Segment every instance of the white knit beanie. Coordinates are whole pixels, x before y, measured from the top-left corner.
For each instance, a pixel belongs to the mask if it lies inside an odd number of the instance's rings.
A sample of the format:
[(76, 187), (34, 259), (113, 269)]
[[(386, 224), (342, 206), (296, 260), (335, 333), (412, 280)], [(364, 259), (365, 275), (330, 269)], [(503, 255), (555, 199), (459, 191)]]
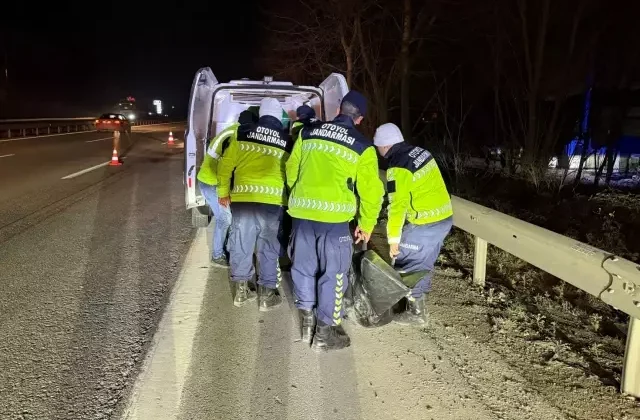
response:
[(273, 98), (263, 98), (260, 103), (259, 114), (260, 118), (266, 115), (272, 116), (276, 118), (280, 121), (282, 121), (283, 114), (282, 116), (283, 111), (282, 107), (277, 99)]
[(386, 123), (377, 128), (374, 137), (374, 145), (379, 147), (390, 146), (404, 141), (401, 131), (395, 124), (391, 123)]

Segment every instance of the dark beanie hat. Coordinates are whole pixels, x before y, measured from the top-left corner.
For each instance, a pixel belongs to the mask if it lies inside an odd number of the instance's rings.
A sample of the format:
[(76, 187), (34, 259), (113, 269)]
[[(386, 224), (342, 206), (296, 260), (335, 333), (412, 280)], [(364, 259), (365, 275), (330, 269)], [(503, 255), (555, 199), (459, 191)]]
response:
[(312, 119), (316, 116), (315, 112), (313, 108), (307, 105), (303, 105), (299, 107), (298, 107), (296, 111), (297, 118), (301, 120), (306, 119)]
[(256, 115), (252, 112), (248, 110), (246, 110), (241, 112), (239, 116), (238, 121), (240, 124), (245, 124), (252, 123), (257, 121)]
[(365, 97), (360, 93), (351, 89), (344, 97), (342, 100), (343, 103), (348, 102), (354, 105), (360, 111), (360, 115), (365, 116), (367, 109), (367, 101)]

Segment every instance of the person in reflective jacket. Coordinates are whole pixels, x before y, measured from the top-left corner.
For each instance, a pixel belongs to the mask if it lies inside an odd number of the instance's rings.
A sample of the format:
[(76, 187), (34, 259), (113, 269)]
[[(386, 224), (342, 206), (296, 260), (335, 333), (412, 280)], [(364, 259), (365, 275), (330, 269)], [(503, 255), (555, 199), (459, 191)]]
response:
[[(294, 143), (297, 140), (302, 129), (303, 128), (317, 121), (314, 109), (307, 105), (299, 106), (296, 111), (297, 120), (292, 125), (291, 134), (291, 138)], [(291, 262), (288, 258), (286, 250), (292, 230), (292, 221), (289, 214), (285, 213), (282, 224), (281, 241), (283, 245), (283, 253), (281, 256), (281, 266), (283, 271), (290, 271), (291, 267)]]
[[(234, 305), (239, 306), (254, 298), (254, 294), (249, 290), (248, 283), (254, 276), (253, 255), (256, 250), (259, 267), (258, 280), (258, 302), (260, 311), (267, 311), (281, 304), (282, 299), (278, 291), (281, 275), (278, 259), (281, 251), (279, 236), (287, 195), (285, 189), (285, 161), (288, 157), (291, 149), (291, 139), (281, 123), (283, 109), (276, 98), (264, 98), (260, 105), (258, 124), (246, 124), (238, 126), (234, 137), (219, 164), (218, 177), (220, 204), (225, 207), (231, 206), (233, 217), (228, 244), (230, 255), (230, 276), (235, 288)], [(234, 179), (233, 190), (230, 191), (232, 174)]]
[(332, 122), (317, 122), (303, 128), (286, 165), (287, 184), (290, 190), (288, 213), (293, 217), (293, 227), (289, 247), (289, 253), (292, 264), (291, 273), (294, 287), (295, 303), (302, 316), (302, 341), (311, 344), (315, 351), (336, 350), (350, 346), (350, 339), (341, 325), (344, 312), (343, 297), (348, 284), (347, 274), (352, 261), (353, 241), (348, 224), (356, 216), (357, 204), (355, 189), (359, 192), (360, 203), (355, 234), (357, 242), (368, 242), (381, 208), (385, 190), (378, 174), (378, 163), (374, 146), (356, 128), (366, 113), (366, 100), (359, 92), (351, 91), (343, 99), (338, 116)]
[(229, 265), (227, 256), (225, 252), (224, 247), (232, 217), (229, 208), (220, 206), (218, 201), (217, 180), (217, 174), (218, 162), (223, 153), (227, 148), (236, 131), (237, 127), (241, 124), (250, 123), (254, 121), (253, 114), (248, 111), (244, 111), (240, 114), (238, 122), (231, 125), (223, 130), (214, 138), (210, 142), (197, 176), (200, 189), (214, 215), (215, 225), (212, 239), (211, 256), (211, 260), (214, 265), (225, 267)]
[(422, 324), (426, 323), (425, 296), (430, 290), (434, 266), (444, 241), (452, 227), (452, 210), (451, 199), (437, 164), (432, 155), (425, 149), (405, 143), (400, 129), (391, 122), (379, 127), (374, 136), (374, 143), (380, 155), (388, 161), (387, 180), (387, 190), (389, 199), (388, 210), (387, 233), (391, 259), (395, 258), (395, 268), (408, 273), (427, 271), (426, 275), (415, 285), (407, 299), (407, 307), (405, 311), (397, 315), (394, 320), (401, 324)]

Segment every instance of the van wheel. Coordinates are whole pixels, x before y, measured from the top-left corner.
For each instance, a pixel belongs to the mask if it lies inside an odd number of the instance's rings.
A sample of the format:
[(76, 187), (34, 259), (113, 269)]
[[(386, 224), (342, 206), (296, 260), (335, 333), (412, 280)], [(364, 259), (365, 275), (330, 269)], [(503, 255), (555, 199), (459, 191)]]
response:
[(192, 221), (192, 227), (197, 228), (205, 228), (209, 225), (211, 218), (208, 206), (202, 206), (204, 207), (194, 208), (191, 209)]

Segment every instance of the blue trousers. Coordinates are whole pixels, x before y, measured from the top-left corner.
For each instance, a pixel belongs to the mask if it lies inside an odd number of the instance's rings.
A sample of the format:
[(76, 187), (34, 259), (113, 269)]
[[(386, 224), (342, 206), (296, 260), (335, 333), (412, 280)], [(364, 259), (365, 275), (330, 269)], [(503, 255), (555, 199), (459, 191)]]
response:
[(212, 241), (211, 254), (212, 258), (220, 258), (224, 256), (224, 246), (232, 218), (230, 209), (219, 205), (217, 191), (217, 186), (199, 182), (200, 189), (213, 213), (215, 222)]
[(251, 280), (255, 273), (253, 261), (254, 250), (256, 254), (259, 267), (258, 284), (273, 289), (278, 287), (281, 279), (278, 259), (281, 252), (281, 245), (279, 235), (283, 214), (282, 206), (258, 203), (231, 203), (233, 217), (228, 244), (230, 256), (230, 276), (232, 281), (240, 282)]
[(353, 242), (348, 223), (325, 223), (293, 218), (292, 224), (292, 233), (289, 244), (289, 256), (292, 262), (291, 274), (294, 288), (295, 303), (298, 308), (306, 310), (316, 309), (317, 319), (328, 325), (337, 325), (341, 324), (344, 312), (343, 297), (348, 285), (347, 274), (351, 264), (353, 249)]
[(403, 228), (399, 247), (400, 253), (396, 258), (395, 268), (410, 273), (426, 270), (430, 271), (412, 288), (411, 297), (418, 298), (431, 290), (431, 280), (433, 275), (434, 267), (445, 239), (452, 227), (452, 217), (432, 224), (418, 225), (407, 223)]

